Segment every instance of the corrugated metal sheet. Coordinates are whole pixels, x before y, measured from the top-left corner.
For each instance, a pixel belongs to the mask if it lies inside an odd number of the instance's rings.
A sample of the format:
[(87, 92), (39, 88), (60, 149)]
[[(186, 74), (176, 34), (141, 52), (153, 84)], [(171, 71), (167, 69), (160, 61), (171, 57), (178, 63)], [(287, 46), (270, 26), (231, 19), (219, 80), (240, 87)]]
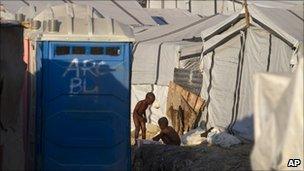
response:
[(174, 83), (175, 83), (181, 86), (187, 90), (196, 94), (197, 95), (199, 95), (201, 90), (202, 82), (202, 75), (200, 71), (198, 70), (194, 70), (178, 68), (175, 68), (174, 73)]

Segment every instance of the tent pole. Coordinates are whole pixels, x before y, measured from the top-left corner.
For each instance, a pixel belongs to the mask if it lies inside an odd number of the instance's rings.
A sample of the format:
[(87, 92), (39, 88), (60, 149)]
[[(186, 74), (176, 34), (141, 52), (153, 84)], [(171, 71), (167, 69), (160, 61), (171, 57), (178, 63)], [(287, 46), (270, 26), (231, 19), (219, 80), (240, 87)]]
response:
[(249, 14), (247, 0), (244, 0), (245, 14), (246, 23), (246, 27), (248, 28), (250, 24), (249, 19)]
[(215, 9), (214, 13), (216, 16), (217, 12), (217, 0), (214, 0), (214, 11)]

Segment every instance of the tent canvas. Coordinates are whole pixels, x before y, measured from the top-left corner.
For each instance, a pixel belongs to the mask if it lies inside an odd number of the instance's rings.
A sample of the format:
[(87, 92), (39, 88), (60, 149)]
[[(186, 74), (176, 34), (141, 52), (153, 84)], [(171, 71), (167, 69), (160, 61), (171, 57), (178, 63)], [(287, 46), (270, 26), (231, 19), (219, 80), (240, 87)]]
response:
[(161, 17), (169, 24), (178, 25), (188, 23), (192, 23), (202, 18), (197, 15), (193, 14), (186, 10), (180, 9), (157, 9), (145, 8), (147, 9), (143, 9), (152, 17)]
[[(134, 56), (132, 72), (132, 84), (147, 84), (168, 85), (169, 82), (173, 80), (173, 76), (174, 68), (178, 66), (179, 59), (179, 55), (181, 48), (180, 47), (187, 40), (190, 44), (192, 40), (194, 47), (197, 49), (193, 51), (201, 51), (201, 46), (195, 45), (199, 42), (193, 42), (193, 38), (199, 38), (200, 32), (208, 28), (216, 23), (220, 22), (226, 19), (226, 16), (218, 15), (207, 19), (201, 19), (192, 23), (188, 24), (180, 25), (166, 25), (157, 27), (153, 27), (145, 31), (135, 35), (136, 42), (134, 46), (133, 54)], [(192, 47), (188, 45), (189, 48)]]
[[(214, 15), (218, 13), (222, 14), (229, 15), (233, 13), (241, 11), (243, 6), (244, 1), (242, 0), (187, 0), (148, 0), (147, 3), (147, 8), (158, 9), (173, 9), (177, 8), (190, 11), (191, 13), (199, 15), (203, 17), (206, 17)], [(303, 6), (303, 1), (299, 0), (280, 1), (268, 0), (262, 0), (264, 1), (258, 0), (247, 0), (248, 5), (249, 4), (253, 4), (261, 7), (272, 8), (291, 9), (298, 5), (302, 4)]]
[[(152, 91), (157, 95), (156, 104), (159, 104), (159, 109), (152, 107), (148, 114), (151, 115), (151, 122), (157, 125), (157, 121), (160, 117), (165, 116), (167, 108), (167, 100), (168, 86), (170, 81), (173, 81), (174, 72), (174, 68), (179, 67), (184, 67), (187, 60), (196, 59), (196, 63), (198, 62), (202, 48), (202, 41), (191, 41), (192, 37), (198, 37), (201, 31), (213, 25), (214, 23), (222, 21), (228, 17), (222, 15), (218, 15), (208, 19), (201, 19), (190, 24), (185, 23), (182, 25), (167, 25), (156, 27), (152, 27), (142, 32), (135, 35), (136, 42), (134, 46), (133, 53), (134, 57), (132, 67), (132, 82), (131, 113), (132, 113), (137, 101), (144, 98), (145, 93)], [(193, 57), (186, 60), (180, 60), (181, 57), (189, 57)], [(184, 40), (189, 39), (190, 41)]]
[[(117, 1), (113, 0), (111, 1), (69, 1), (73, 4), (89, 5), (93, 7), (103, 15), (103, 16), (111, 18), (128, 25), (136, 26), (149, 25), (156, 25), (156, 24), (147, 12), (139, 5), (137, 1), (134, 0), (130, 1)], [(65, 1), (26, 1), (28, 0), (22, 1), (15, 1), (5, 0), (0, 2), (11, 12), (15, 14), (20, 13), (26, 15), (26, 18), (33, 18), (42, 11), (52, 6), (65, 4)]]
[(247, 139), (253, 139), (253, 108), (252, 110), (253, 84), (252, 75), (258, 72), (291, 72), (296, 64), (299, 58), (303, 57), (303, 37), (299, 34), (303, 32), (303, 21), (286, 10), (273, 8), (271, 9), (249, 5), (250, 20), (251, 26), (247, 29), (243, 12), (231, 15), (228, 19), (202, 32), (202, 38), (204, 41), (201, 64), (203, 75), (203, 82), (201, 96), (207, 100), (207, 115), (205, 116), (208, 121), (209, 126), (214, 126), (227, 129), (232, 133)]

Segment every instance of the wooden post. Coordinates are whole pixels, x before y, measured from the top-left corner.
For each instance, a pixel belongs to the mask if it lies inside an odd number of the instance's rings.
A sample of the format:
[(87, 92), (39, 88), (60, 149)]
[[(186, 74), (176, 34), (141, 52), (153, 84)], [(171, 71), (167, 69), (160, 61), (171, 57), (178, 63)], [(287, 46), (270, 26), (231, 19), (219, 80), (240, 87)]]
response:
[(249, 27), (250, 23), (249, 18), (249, 14), (247, 0), (244, 0), (245, 16), (246, 22), (246, 27)]

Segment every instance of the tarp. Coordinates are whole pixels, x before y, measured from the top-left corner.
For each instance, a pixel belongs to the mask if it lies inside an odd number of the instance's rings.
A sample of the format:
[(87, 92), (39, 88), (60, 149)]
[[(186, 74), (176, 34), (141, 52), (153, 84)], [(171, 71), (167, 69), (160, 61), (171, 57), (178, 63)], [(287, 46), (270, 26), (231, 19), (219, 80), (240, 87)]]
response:
[[(245, 19), (241, 12), (233, 15), (223, 22), (216, 25), (202, 32), (202, 38), (204, 41), (201, 64), (203, 75), (203, 82), (201, 96), (207, 100), (207, 107), (208, 115), (206, 117), (210, 126), (224, 128), (228, 129), (230, 132), (247, 139), (253, 139), (253, 104), (252, 100), (253, 94), (253, 82), (252, 77), (255, 73), (262, 72), (291, 72), (297, 64), (298, 59), (303, 57), (303, 36), (299, 35), (303, 32), (303, 21), (286, 10), (272, 8), (268, 10), (266, 8), (249, 5), (251, 19), (250, 21), (252, 25), (248, 28), (245, 28)], [(288, 29), (283, 23), (289, 22)]]
[(263, 73), (254, 75), (254, 120), (255, 144), (251, 156), (252, 168), (255, 170), (304, 170), (302, 162), (298, 167), (288, 167), (288, 163), (290, 159), (299, 159), (303, 162), (303, 128), (303, 60), (302, 58), (296, 71), (292, 74), (269, 74)]

